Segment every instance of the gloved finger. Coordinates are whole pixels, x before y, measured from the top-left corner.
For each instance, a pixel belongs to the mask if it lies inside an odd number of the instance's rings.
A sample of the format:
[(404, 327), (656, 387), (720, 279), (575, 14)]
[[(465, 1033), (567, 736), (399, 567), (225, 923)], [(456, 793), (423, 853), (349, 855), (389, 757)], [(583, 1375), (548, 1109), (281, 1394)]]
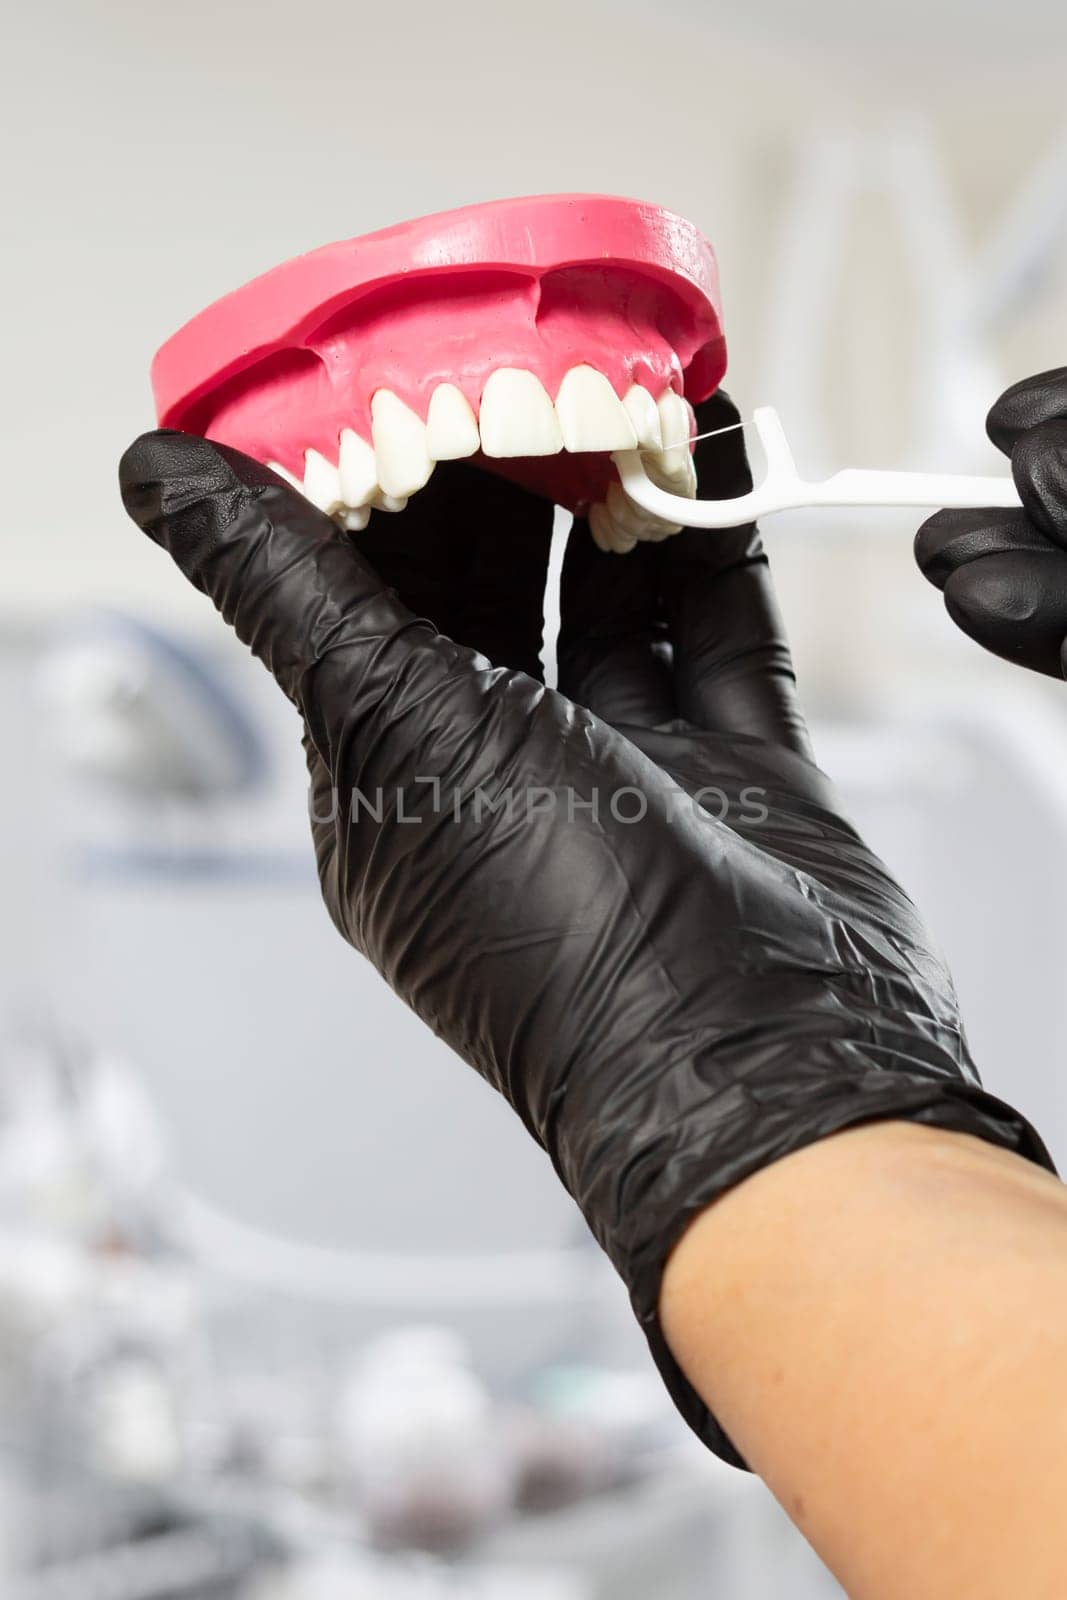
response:
[(461, 595), (459, 547), (461, 541), (460, 512), (462, 498), (447, 464), (437, 467), (429, 481), (400, 512), (374, 511), (365, 530), (350, 535), (355, 547), (381, 577), (385, 586), (394, 588), (407, 608), (431, 621), (438, 630), (454, 638), (461, 609)]
[(127, 450), (120, 464), (120, 484), (127, 511), (149, 537), (166, 549), (189, 580), (210, 597), (227, 622), (262, 661), (304, 715), (317, 748), (337, 780), (337, 746), (362, 724), (369, 726), (368, 740), (422, 699), (441, 698), (441, 722), (447, 722), (446, 691), (472, 679), (474, 658), (408, 611), (334, 524), (263, 466), (234, 450), (166, 430), (142, 436)]
[(429, 481), (399, 514), (374, 512), (366, 530), (353, 536), (358, 548), (409, 608), (457, 641), (486, 654), (495, 663), (543, 677), (540, 654), (543, 631), (543, 603), (554, 514), (553, 504), (467, 461), (439, 463)]
[(938, 511), (920, 527), (915, 539), (914, 550), (916, 561), (924, 575), (936, 588), (943, 589), (950, 576), (958, 569), (988, 556), (1006, 554), (1047, 554), (1055, 548), (1021, 510), (991, 509), (954, 509)]
[(457, 503), (459, 608), (451, 631), (454, 638), (486, 655), (494, 663), (543, 679), (541, 649), (543, 641), (544, 601), (555, 512), (554, 504), (496, 475), (458, 462), (452, 479), (461, 497)]
[(992, 653), (1014, 663), (1057, 678), (1063, 676), (1063, 652), (1067, 614), (1067, 554), (1047, 549), (1044, 553), (1009, 551), (984, 556), (951, 571), (943, 585), (945, 602), (950, 617), (961, 630)]
[(643, 542), (624, 555), (599, 550), (584, 519), (576, 518), (568, 540), (561, 578), (561, 627), (557, 650), (559, 690), (615, 726), (634, 725), (653, 726), (672, 720), (677, 714), (667, 647), (655, 615), (660, 546)]
[(1012, 453), (1013, 475), (1027, 514), (1036, 527), (1062, 548), (1067, 549), (1067, 420), (1054, 420), (1038, 424), (1019, 438)]
[[(708, 731), (748, 735), (782, 744), (810, 758), (811, 752), (804, 721), (796, 700), (795, 681), (787, 639), (774, 596), (768, 565), (755, 526), (717, 531), (687, 528), (664, 545), (660, 592), (663, 622), (673, 647), (675, 691), (680, 715)], [(732, 498), (747, 493), (753, 485), (737, 410), (728, 396), (721, 391), (697, 410), (697, 433), (730, 428), (696, 444), (695, 451), (699, 495), (703, 498)]]
[(1061, 367), (1023, 380), (1010, 387), (993, 405), (987, 419), (987, 432), (993, 443), (1006, 454), (1010, 455), (1019, 439), (1031, 429), (1047, 422), (1067, 418), (1067, 367)]

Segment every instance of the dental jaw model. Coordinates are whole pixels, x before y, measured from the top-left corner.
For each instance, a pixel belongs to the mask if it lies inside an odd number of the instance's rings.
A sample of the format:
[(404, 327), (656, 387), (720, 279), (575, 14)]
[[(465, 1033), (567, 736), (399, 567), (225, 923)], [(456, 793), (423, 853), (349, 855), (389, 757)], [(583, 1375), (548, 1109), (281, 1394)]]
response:
[(611, 454), (638, 451), (649, 481), (681, 504), (695, 496), (692, 405), (715, 392), (726, 366), (716, 263), (709, 243), (684, 219), (653, 206), (611, 197), (567, 195), (503, 201), (436, 215), (314, 251), (286, 263), (211, 305), (172, 337), (156, 355), (151, 372), (159, 422), (228, 444), (267, 464), (350, 531), (364, 528), (373, 512), (398, 512), (428, 482), (436, 463), (470, 457), (588, 519), (600, 547), (621, 552), (676, 531), (681, 523), (637, 506), (623, 491)]

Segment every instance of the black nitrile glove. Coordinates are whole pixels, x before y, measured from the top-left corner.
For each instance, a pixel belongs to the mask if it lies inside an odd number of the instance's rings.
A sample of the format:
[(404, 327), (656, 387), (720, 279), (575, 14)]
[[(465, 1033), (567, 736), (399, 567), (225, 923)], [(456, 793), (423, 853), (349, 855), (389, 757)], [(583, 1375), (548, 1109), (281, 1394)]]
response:
[[(623, 556), (601, 554), (579, 521), (564, 564), (560, 694), (547, 690), (528, 669), (535, 667), (552, 508), (470, 467), (442, 468), (401, 519), (379, 517), (355, 542), (254, 461), (191, 437), (161, 432), (136, 441), (120, 465), (125, 506), (268, 666), (307, 722), (317, 860), (325, 898), (337, 927), (431, 1028), (505, 1095), (549, 1156), (622, 1276), (673, 1397), (702, 1438), (729, 1461), (739, 1457), (672, 1360), (656, 1319), (663, 1264), (690, 1219), (741, 1178), (835, 1131), (873, 1119), (900, 1118), (968, 1132), (1048, 1165), (1046, 1150), (1023, 1118), (982, 1090), (967, 1053), (951, 981), (905, 895), (839, 812), (832, 785), (812, 764), (766, 566), (755, 531), (689, 532)], [(739, 433), (697, 447), (703, 494), (739, 494), (749, 482)], [(365, 558), (369, 551), (435, 621), (420, 620)], [(723, 396), (699, 413), (701, 431), (737, 417)]]
[(916, 538), (916, 559), (927, 578), (944, 592), (947, 612), (964, 632), (998, 656), (1057, 678), (1067, 673), (1067, 367), (1014, 384), (993, 406), (986, 423), (991, 440), (1011, 458), (1012, 470), (1025, 509), (956, 510), (939, 512), (922, 526)]

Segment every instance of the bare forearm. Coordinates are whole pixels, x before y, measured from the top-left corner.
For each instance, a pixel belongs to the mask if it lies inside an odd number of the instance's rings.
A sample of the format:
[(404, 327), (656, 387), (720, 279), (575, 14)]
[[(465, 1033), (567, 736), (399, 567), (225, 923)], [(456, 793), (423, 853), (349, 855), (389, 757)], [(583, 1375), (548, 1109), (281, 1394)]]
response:
[(965, 1136), (896, 1122), (850, 1131), (791, 1156), (742, 1183), (697, 1219), (670, 1258), (660, 1310), (671, 1347), (689, 1379), (855, 1600), (1053, 1599), (1067, 1593), (1067, 1524), (1061, 1510), (1067, 1475), (1067, 1188), (1026, 1161)]

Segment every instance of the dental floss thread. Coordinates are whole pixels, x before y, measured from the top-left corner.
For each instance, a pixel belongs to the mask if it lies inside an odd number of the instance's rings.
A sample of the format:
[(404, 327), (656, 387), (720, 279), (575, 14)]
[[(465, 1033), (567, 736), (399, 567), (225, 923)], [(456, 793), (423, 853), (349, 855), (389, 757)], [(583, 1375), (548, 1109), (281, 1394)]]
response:
[(643, 448), (637, 453), (644, 455), (661, 454), (670, 449), (687, 448), (698, 442), (732, 432), (742, 430), (749, 426), (749, 422), (741, 422), (703, 433), (691, 436), (686, 440), (681, 441), (655, 449)]

